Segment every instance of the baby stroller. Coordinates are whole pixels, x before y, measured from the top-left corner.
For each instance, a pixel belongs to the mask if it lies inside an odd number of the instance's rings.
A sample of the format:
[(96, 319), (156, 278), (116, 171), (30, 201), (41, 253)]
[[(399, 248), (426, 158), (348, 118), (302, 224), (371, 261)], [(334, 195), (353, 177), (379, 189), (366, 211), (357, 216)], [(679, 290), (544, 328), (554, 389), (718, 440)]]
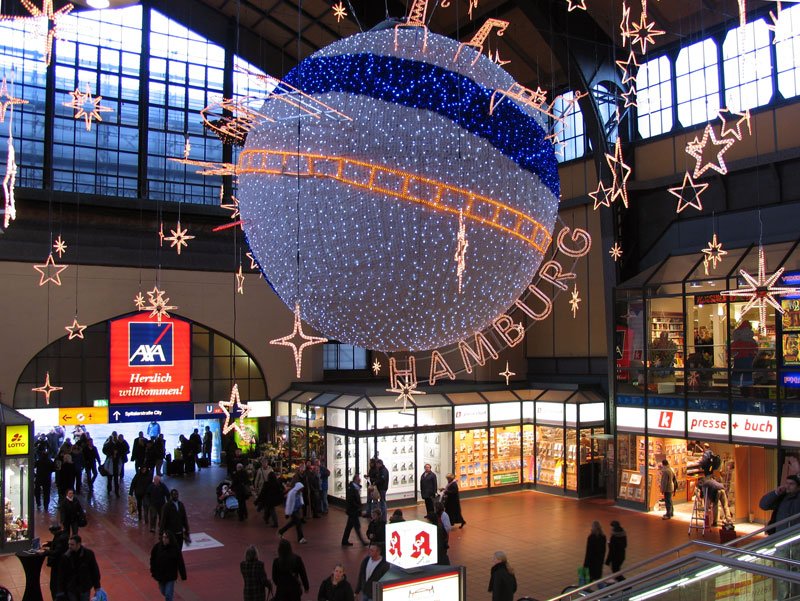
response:
[(215, 517), (225, 518), (230, 513), (236, 512), (238, 509), (238, 502), (231, 488), (232, 481), (225, 479), (217, 486), (216, 491), (217, 504), (214, 513)]

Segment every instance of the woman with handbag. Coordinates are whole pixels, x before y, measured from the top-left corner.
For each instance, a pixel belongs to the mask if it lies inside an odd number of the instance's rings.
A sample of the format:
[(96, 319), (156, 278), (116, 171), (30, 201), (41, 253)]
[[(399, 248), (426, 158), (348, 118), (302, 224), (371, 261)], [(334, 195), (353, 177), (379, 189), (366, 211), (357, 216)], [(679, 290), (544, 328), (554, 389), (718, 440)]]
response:
[(245, 553), (245, 559), (240, 564), (240, 568), (244, 582), (243, 601), (266, 601), (268, 590), (271, 597), (273, 589), (272, 583), (267, 577), (265, 570), (264, 563), (259, 560), (258, 552), (255, 546), (251, 545), (247, 549)]
[(302, 591), (308, 592), (309, 584), (304, 564), (301, 558), (293, 553), (289, 541), (281, 538), (278, 548), (278, 557), (273, 561), (272, 570), (272, 576), (276, 589), (274, 601), (301, 601)]
[(73, 535), (78, 534), (79, 527), (83, 527), (87, 525), (87, 521), (85, 512), (82, 507), (79, 500), (75, 497), (74, 490), (68, 488), (64, 497), (61, 501), (59, 509), (61, 522), (63, 529)]

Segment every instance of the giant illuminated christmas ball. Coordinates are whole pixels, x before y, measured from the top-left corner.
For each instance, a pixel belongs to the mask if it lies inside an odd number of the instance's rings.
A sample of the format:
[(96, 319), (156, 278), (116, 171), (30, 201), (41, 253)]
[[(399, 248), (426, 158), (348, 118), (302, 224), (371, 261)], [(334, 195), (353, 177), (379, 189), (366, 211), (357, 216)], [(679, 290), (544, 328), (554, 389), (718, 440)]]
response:
[[(532, 279), (550, 242), (559, 199), (557, 164), (542, 115), (518, 94), (511, 76), (483, 55), (472, 65), (476, 51), (465, 47), (454, 61), (459, 43), (430, 32), (425, 51), (421, 28), (399, 29), (396, 46), (394, 29), (358, 34), (330, 45), (301, 62), (283, 81), (309, 95), (279, 94), (268, 98), (261, 112), (270, 118), (251, 131), (238, 161), (240, 207), (248, 242), (271, 286), (290, 308), (299, 302), (303, 319), (331, 339), (378, 351), (425, 350), (447, 346), (486, 328), (520, 296)], [(459, 210), (463, 216), (467, 244), (461, 293), (457, 273)]]

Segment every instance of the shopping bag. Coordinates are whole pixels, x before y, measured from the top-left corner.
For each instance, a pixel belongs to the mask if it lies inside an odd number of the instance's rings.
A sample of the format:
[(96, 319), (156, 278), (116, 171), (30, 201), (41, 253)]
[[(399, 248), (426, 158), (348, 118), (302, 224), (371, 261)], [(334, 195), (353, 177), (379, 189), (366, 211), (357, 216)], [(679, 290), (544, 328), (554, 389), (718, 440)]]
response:
[(582, 566), (578, 568), (578, 582), (580, 586), (587, 585), (590, 581), (590, 575), (588, 567)]
[(108, 597), (106, 593), (102, 588), (98, 588), (94, 597), (91, 598), (91, 601), (108, 601)]

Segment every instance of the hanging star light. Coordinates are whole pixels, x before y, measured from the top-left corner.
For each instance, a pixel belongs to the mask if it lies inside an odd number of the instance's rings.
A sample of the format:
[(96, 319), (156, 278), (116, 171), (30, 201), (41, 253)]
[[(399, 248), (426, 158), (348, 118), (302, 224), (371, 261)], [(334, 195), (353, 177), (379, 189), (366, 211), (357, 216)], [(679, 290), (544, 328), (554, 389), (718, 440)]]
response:
[[(624, 100), (624, 104), (623, 108), (634, 107), (638, 106), (636, 99), (637, 92), (634, 86), (632, 84), (626, 92), (622, 93), (621, 96)], [(617, 123), (619, 123), (619, 118), (617, 118)]]
[(372, 366), (372, 370), (374, 374), (374, 375), (378, 375), (382, 367), (380, 362), (377, 358), (373, 360)]
[(695, 184), (689, 172), (687, 171), (684, 176), (682, 186), (670, 188), (668, 190), (670, 194), (678, 198), (677, 213), (681, 213), (686, 208), (691, 206), (700, 211), (704, 210), (699, 196), (709, 187), (708, 183)]
[(141, 291), (139, 291), (137, 295), (134, 299), (134, 302), (138, 310), (141, 311), (145, 309), (146, 304), (143, 296)]
[(103, 98), (102, 96), (93, 96), (87, 82), (85, 94), (78, 88), (69, 93), (72, 98), (71, 102), (63, 102), (63, 106), (75, 109), (74, 119), (84, 118), (85, 122), (86, 131), (90, 133), (93, 120), (103, 121), (102, 117), (100, 113), (107, 112), (113, 112), (112, 108), (99, 105)]
[(230, 218), (235, 219), (240, 216), (239, 206), (239, 202), (235, 195), (231, 195), (231, 202), (226, 204), (221, 202), (220, 207), (231, 212)]
[[(40, 278), (39, 286), (42, 286), (47, 283), (51, 282), (58, 286), (61, 286), (61, 281), (60, 274), (67, 269), (68, 265), (57, 265), (54, 260), (52, 252), (50, 253), (44, 265), (43, 264), (33, 265), (34, 270), (40, 273), (41, 277)], [(55, 273), (51, 275), (51, 268), (55, 270)]]
[(641, 66), (636, 59), (636, 56), (633, 50), (631, 50), (627, 60), (619, 60), (615, 61), (618, 66), (622, 71), (623, 75), (621, 82), (623, 84), (636, 81), (636, 74)]
[(181, 229), (181, 224), (179, 220), (177, 223), (176, 229), (170, 229), (171, 236), (165, 236), (163, 239), (170, 242), (172, 247), (176, 247), (177, 253), (180, 256), (182, 247), (188, 247), (187, 241), (195, 238), (195, 236), (187, 235), (188, 228)]
[(503, 66), (510, 63), (512, 61), (510, 60), (502, 60), (499, 54), (499, 50), (496, 50), (494, 56), (491, 60), (496, 64), (502, 67)]
[(708, 268), (709, 262), (712, 266), (712, 269), (716, 270), (718, 263), (722, 262), (724, 256), (728, 254), (728, 252), (722, 249), (722, 244), (718, 241), (717, 234), (713, 233), (712, 240), (708, 243), (708, 247), (701, 250), (704, 255), (704, 263), (705, 275), (709, 274)]
[(191, 144), (190, 139), (188, 135), (185, 136), (185, 141), (183, 155), (184, 160), (188, 160), (191, 152)]
[(585, 0), (566, 0), (567, 4), (568, 12), (571, 12), (577, 9), (588, 10), (586, 5)]
[(575, 283), (571, 296), (569, 303), (571, 308), (572, 315), (575, 320), (577, 312), (579, 308), (579, 303), (583, 300), (579, 297), (579, 293), (577, 290), (577, 285)]
[(4, 123), (7, 109), (15, 105), (28, 104), (29, 101), (11, 96), (8, 92), (6, 77), (3, 77), (2, 81), (0, 84), (0, 123)]
[(7, 169), (3, 181), (4, 207), (4, 221), (3, 219), (4, 228), (8, 228), (11, 221), (16, 219), (16, 206), (15, 193), (16, 177), (18, 170), (15, 158), (15, 150), (11, 127), (9, 127), (7, 162)]
[(253, 252), (248, 252), (247, 251), (246, 256), (250, 261), (250, 269), (253, 270), (259, 270), (258, 265), (252, 253)]
[(743, 269), (738, 272), (748, 285), (741, 289), (721, 291), (722, 296), (747, 298), (747, 302), (742, 308), (740, 314), (743, 320), (745, 314), (752, 308), (757, 307), (759, 312), (759, 327), (762, 333), (766, 333), (766, 317), (767, 305), (771, 306), (782, 315), (785, 311), (779, 302), (775, 299), (773, 295), (794, 295), (800, 293), (800, 288), (792, 287), (784, 287), (775, 285), (784, 271), (783, 266), (770, 276), (766, 276), (766, 259), (763, 247), (759, 245), (758, 266), (758, 273), (755, 278)]
[(625, 207), (628, 208), (628, 202), (627, 181), (631, 174), (632, 170), (624, 161), (621, 148), (621, 139), (618, 137), (615, 143), (614, 151), (614, 155), (605, 154), (607, 163), (612, 173), (613, 178), (610, 199), (614, 203), (617, 199), (621, 199)]
[(152, 311), (149, 316), (151, 318), (156, 317), (159, 324), (163, 318), (170, 318), (168, 311), (179, 308), (176, 306), (168, 306), (169, 298), (164, 298), (165, 291), (161, 291), (155, 285), (153, 290), (147, 292), (150, 304), (144, 307), (144, 310)]
[(425, 395), (426, 393), (422, 391), (416, 390), (417, 384), (416, 379), (407, 375), (402, 378), (396, 378), (395, 388), (386, 389), (387, 392), (398, 394), (398, 396), (395, 400), (396, 403), (402, 400), (403, 404), (401, 412), (406, 412), (408, 402), (413, 402), (413, 395)]
[(44, 394), (46, 403), (48, 406), (50, 403), (50, 395), (54, 392), (58, 391), (63, 390), (63, 387), (55, 386), (51, 385), (50, 381), (49, 370), (46, 375), (45, 383), (40, 387), (30, 389), (34, 392), (40, 392)]
[[(734, 139), (725, 138), (718, 140), (712, 127), (709, 123), (705, 128), (702, 140), (695, 139), (687, 144), (686, 153), (696, 159), (696, 165), (694, 169), (693, 176), (696, 180), (698, 178), (709, 169), (713, 169), (723, 175), (727, 173), (727, 167), (724, 161), (723, 154), (735, 143)], [(709, 149), (714, 152), (715, 147), (721, 147), (716, 153), (716, 158), (703, 159)]]
[(244, 284), (245, 278), (242, 272), (242, 266), (240, 265), (238, 270), (236, 274), (235, 273), (236, 279), (236, 291), (240, 294), (244, 295)]
[(458, 291), (460, 294), (462, 290), (462, 284), (463, 274), (466, 268), (466, 253), (469, 243), (466, 237), (466, 228), (464, 219), (463, 210), (459, 208), (459, 228), (457, 236), (457, 247), (454, 259), (457, 265)]
[(510, 377), (516, 375), (516, 373), (515, 372), (511, 372), (509, 368), (509, 363), (507, 360), (505, 368), (505, 371), (499, 373), (499, 375), (505, 378), (506, 384), (508, 387)]
[[(233, 430), (237, 432), (242, 440), (246, 444), (252, 443), (252, 436), (244, 421), (248, 416), (250, 411), (250, 407), (241, 401), (238, 388), (238, 384), (234, 384), (231, 391), (229, 401), (220, 401), (217, 403), (225, 416), (225, 420), (222, 429), (222, 433), (226, 434)], [(231, 421), (231, 413), (235, 413), (237, 406), (239, 410), (239, 416)]]
[(68, 341), (77, 338), (84, 339), (83, 331), (88, 327), (79, 323), (76, 316), (75, 316), (72, 324), (68, 326), (65, 326), (65, 330), (69, 333)]
[(613, 190), (613, 186), (606, 187), (602, 180), (598, 182), (598, 187), (594, 192), (590, 192), (589, 195), (594, 201), (594, 210), (597, 210), (601, 206), (605, 206), (610, 207), (612, 199), (611, 198), (611, 193)]
[[(748, 129), (748, 133), (752, 134), (750, 111), (747, 109), (743, 112), (739, 113), (722, 107), (718, 112), (718, 116), (722, 124), (721, 128), (720, 135), (723, 138), (730, 134), (738, 140), (742, 141), (742, 136), (741, 125), (746, 124)], [(739, 117), (734, 122), (732, 116)], [(728, 125), (731, 121), (734, 125)]]
[(64, 240), (62, 238), (60, 234), (56, 239), (53, 245), (54, 250), (59, 256), (60, 259), (66, 251), (68, 247)]
[[(280, 346), (286, 346), (291, 348), (293, 352), (296, 369), (296, 377), (301, 378), (302, 358), (302, 353), (308, 347), (318, 344), (327, 342), (328, 338), (309, 336), (303, 332), (300, 314), (300, 304), (296, 302), (294, 312), (294, 323), (292, 333), (283, 337), (271, 340), (269, 344)], [(297, 344), (298, 338), (304, 342)]]
[(340, 22), (348, 16), (348, 15), (342, 1), (332, 6), (332, 9), (337, 20), (337, 22)]
[(642, 11), (639, 22), (634, 22), (629, 33), (631, 43), (631, 47), (639, 43), (642, 54), (646, 54), (648, 44), (655, 44), (655, 37), (665, 35), (666, 31), (655, 29), (655, 21), (648, 21), (648, 17), (645, 11)]
[(162, 221), (160, 224), (158, 235), (159, 235), (159, 244), (162, 248), (163, 246), (163, 242), (165, 237), (164, 234), (164, 225)]
[(45, 48), (45, 62), (48, 67), (51, 63), (53, 43), (54, 39), (64, 39), (60, 37), (60, 20), (75, 8), (72, 4), (68, 3), (57, 11), (54, 11), (53, 0), (43, 0), (43, 5), (41, 10), (33, 4), (32, 0), (19, 0), (31, 16), (22, 17), (7, 15), (0, 15), (0, 21), (26, 21), (44, 18), (47, 20), (47, 28)]
[(623, 253), (622, 248), (616, 240), (614, 244), (609, 251), (609, 253), (612, 258), (616, 262), (620, 259)]
[(624, 47), (629, 40), (631, 35), (630, 16), (630, 12), (631, 10), (624, 0), (622, 1), (622, 16), (620, 24), (621, 45)]

